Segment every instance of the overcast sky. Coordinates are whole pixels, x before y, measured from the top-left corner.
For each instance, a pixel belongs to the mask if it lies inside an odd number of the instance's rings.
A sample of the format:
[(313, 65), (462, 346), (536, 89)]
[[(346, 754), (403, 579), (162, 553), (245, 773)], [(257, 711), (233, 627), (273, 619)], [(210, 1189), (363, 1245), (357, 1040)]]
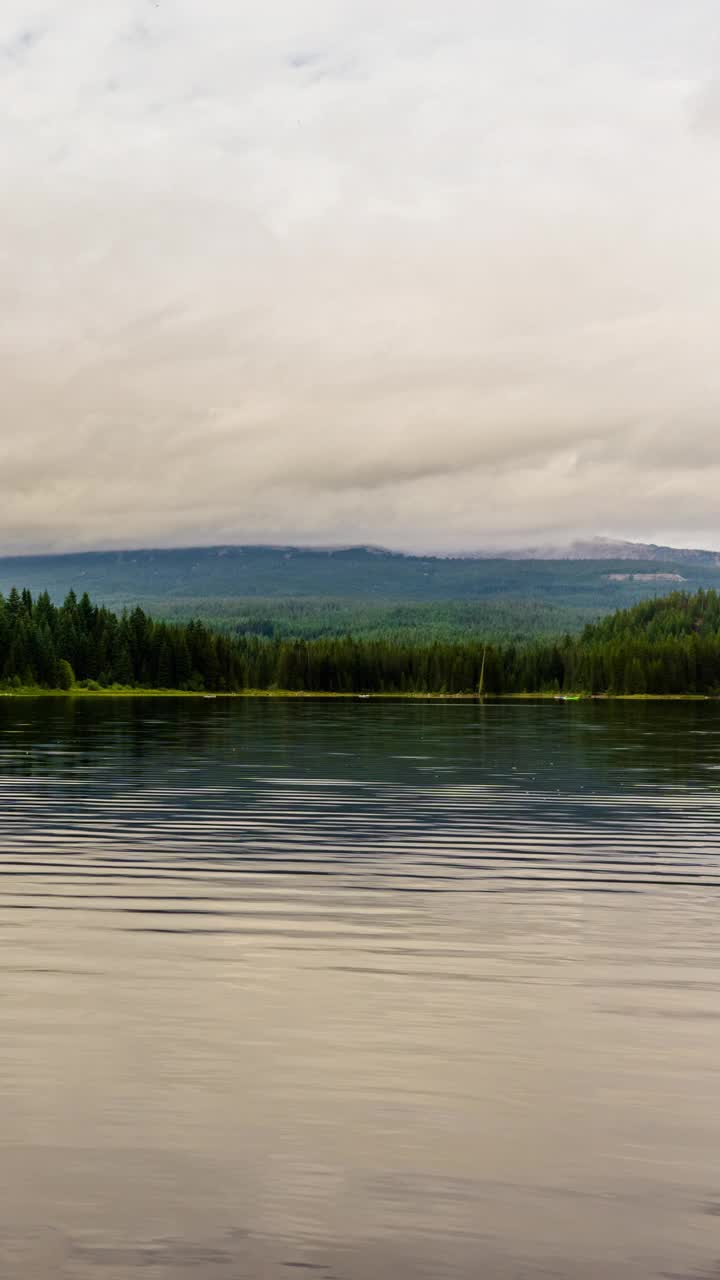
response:
[(715, 0), (288, 0), (2, 0), (0, 7), (0, 329), (0, 550), (243, 541), (368, 542), (442, 550), (543, 542), (599, 533), (720, 547), (720, 6)]

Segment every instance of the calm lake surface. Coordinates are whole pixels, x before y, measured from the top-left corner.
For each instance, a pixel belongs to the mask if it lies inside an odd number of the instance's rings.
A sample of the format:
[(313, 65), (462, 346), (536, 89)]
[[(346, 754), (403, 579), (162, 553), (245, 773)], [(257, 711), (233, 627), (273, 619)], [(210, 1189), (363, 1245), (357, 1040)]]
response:
[(390, 1280), (542, 1277), (697, 1280), (720, 1276), (720, 706), (705, 704), (594, 704), (242, 700), (35, 700), (0, 698), (0, 1276), (5, 1280), (255, 1279)]

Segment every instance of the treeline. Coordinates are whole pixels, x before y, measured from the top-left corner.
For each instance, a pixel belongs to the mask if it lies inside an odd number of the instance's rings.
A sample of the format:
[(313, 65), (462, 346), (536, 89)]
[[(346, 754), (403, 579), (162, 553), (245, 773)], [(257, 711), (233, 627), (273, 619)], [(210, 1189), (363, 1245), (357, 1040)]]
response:
[(481, 636), (421, 644), (395, 639), (360, 639), (349, 636), (311, 639), (218, 634), (199, 621), (180, 624), (154, 620), (139, 607), (119, 615), (71, 592), (61, 606), (54, 605), (46, 592), (37, 597), (14, 589), (0, 601), (0, 680), (5, 686), (161, 688), (216, 692), (274, 688), (310, 692), (369, 693), (474, 693), (481, 687), (488, 694), (554, 691), (600, 693), (720, 693), (720, 598), (715, 591), (672, 595), (617, 614), (585, 629), (581, 636), (523, 644), (486, 644)]
[(46, 592), (34, 599), (29, 591), (12, 589), (6, 598), (0, 597), (0, 679), (8, 686), (67, 688), (74, 686), (171, 688), (189, 691), (241, 689), (243, 676), (236, 645), (227, 637), (215, 634), (202, 624), (175, 625), (153, 620), (140, 607), (119, 615), (93, 604), (86, 593), (79, 600), (72, 590), (61, 606), (55, 606)]

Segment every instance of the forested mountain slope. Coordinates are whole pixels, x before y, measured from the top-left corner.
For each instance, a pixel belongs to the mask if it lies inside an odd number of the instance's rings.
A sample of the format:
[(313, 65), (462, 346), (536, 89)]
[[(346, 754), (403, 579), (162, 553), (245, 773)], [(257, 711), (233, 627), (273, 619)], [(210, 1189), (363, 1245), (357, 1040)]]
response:
[(637, 560), (619, 559), (560, 560), (411, 556), (374, 548), (320, 549), (247, 546), (87, 553), (68, 555), (0, 558), (0, 590), (6, 593), (18, 582), (37, 595), (47, 590), (54, 604), (60, 603), (71, 589), (114, 609), (139, 606), (156, 617), (179, 623), (198, 617), (214, 629), (233, 635), (311, 639), (339, 637), (350, 633), (365, 640), (395, 640), (415, 643), (460, 640), (477, 631), (493, 641), (507, 643), (580, 632), (587, 623), (617, 608), (675, 590), (720, 586), (720, 569), (711, 560), (683, 561), (684, 552), (673, 552), (677, 561)]
[(312, 598), (395, 602), (422, 601), (534, 599), (553, 603), (611, 609), (682, 586), (690, 588), (720, 586), (720, 568), (714, 563), (684, 563), (679, 552), (677, 560), (519, 560), (412, 556), (374, 548), (320, 549), (249, 546), (88, 553), (0, 558), (0, 592), (19, 584), (37, 593), (47, 590), (57, 604), (71, 588), (108, 604), (162, 603), (203, 600)]
[(584, 635), (585, 642), (601, 644), (623, 640), (640, 639), (646, 642), (660, 642), (673, 638), (698, 636), (706, 639), (720, 635), (720, 595), (714, 590), (701, 592), (673, 592), (665, 597), (644, 602), (615, 613), (588, 627)]

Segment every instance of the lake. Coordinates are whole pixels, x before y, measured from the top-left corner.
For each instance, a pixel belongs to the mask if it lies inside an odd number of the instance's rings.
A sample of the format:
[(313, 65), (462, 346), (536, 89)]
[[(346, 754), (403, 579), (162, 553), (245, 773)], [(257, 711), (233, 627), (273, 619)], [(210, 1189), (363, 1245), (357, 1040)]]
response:
[(433, 1280), (718, 1278), (720, 1257), (720, 711), (713, 703), (613, 703), (11, 698), (0, 698), (0, 966), (0, 1275), (6, 1280), (240, 1279)]

